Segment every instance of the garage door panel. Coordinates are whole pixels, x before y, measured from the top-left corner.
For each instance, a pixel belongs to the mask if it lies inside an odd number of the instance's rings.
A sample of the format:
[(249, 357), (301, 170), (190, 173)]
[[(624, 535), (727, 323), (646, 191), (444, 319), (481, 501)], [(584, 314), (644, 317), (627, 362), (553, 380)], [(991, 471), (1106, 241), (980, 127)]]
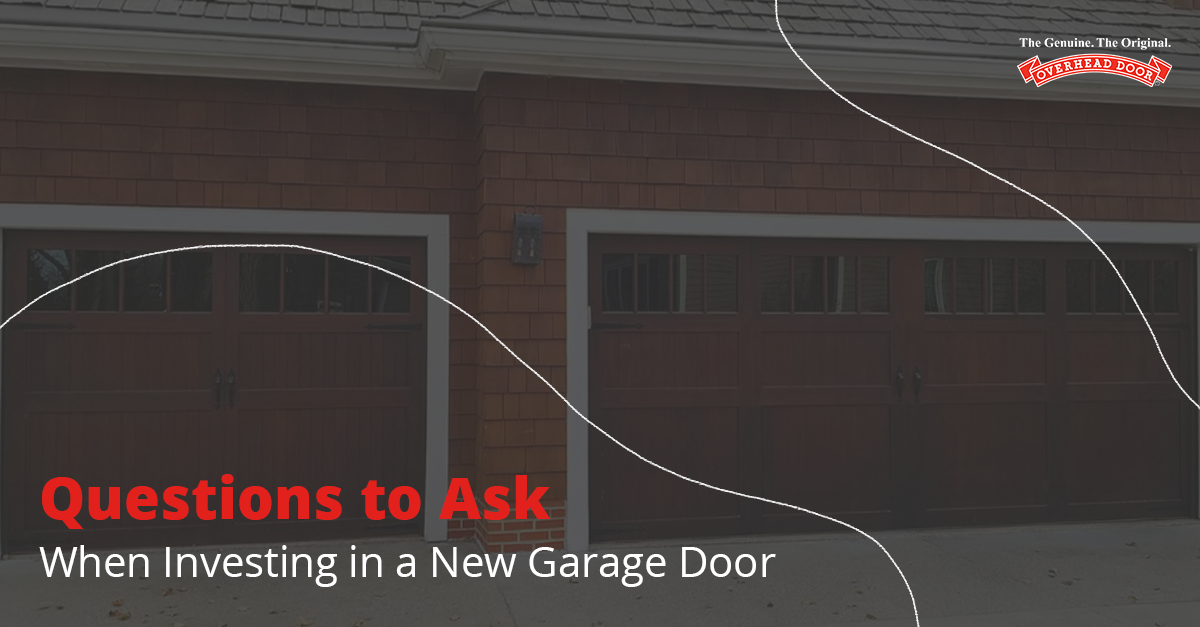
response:
[(972, 403), (1003, 402), (1041, 403), (1049, 401), (1050, 393), (1048, 386), (1032, 384), (967, 384), (947, 385), (936, 382), (941, 372), (926, 372), (922, 370), (923, 380), (920, 401), (925, 408), (944, 403), (956, 403), (965, 404)]
[(1172, 382), (1095, 382), (1091, 383), (1071, 383), (1065, 386), (1065, 397), (1070, 402), (1103, 401), (1153, 401), (1179, 394), (1178, 387)]
[[(236, 476), (238, 485), (289, 486), (304, 486), (314, 495), (317, 488), (327, 485), (342, 487), (344, 505), (355, 502), (359, 491), (372, 479), (386, 486), (411, 485), (413, 459), (402, 452), (419, 435), (410, 428), (410, 415), (401, 407), (351, 410), (339, 409), (272, 411), (240, 411), (236, 423), (238, 456)], [(363, 517), (362, 508), (346, 507), (343, 516), (347, 518)], [(418, 490), (423, 491), (423, 485), (415, 484)]]
[[(170, 412), (185, 410), (202, 411), (213, 407), (214, 394), (211, 390), (186, 392), (172, 391), (139, 391), (121, 392), (103, 391), (75, 392), (68, 395), (60, 392), (46, 392), (25, 394), (23, 400), (23, 406), (35, 411), (56, 412), (87, 412), (98, 407), (112, 407), (115, 403), (129, 411), (147, 411)], [(207, 378), (211, 381), (212, 373)]]
[[(767, 407), (763, 410), (764, 493), (768, 498), (794, 504), (823, 513), (870, 512), (885, 512), (890, 510), (892, 452), (891, 410), (887, 405), (837, 406)], [(764, 514), (794, 516), (795, 511), (771, 507)]]
[(605, 407), (614, 409), (655, 408), (677, 408), (681, 406), (718, 407), (740, 407), (744, 400), (741, 391), (736, 388), (698, 388), (609, 389), (597, 394), (596, 401)]
[[(172, 485), (194, 486), (199, 480), (217, 477), (225, 465), (221, 427), (202, 413), (177, 412), (167, 416), (150, 412), (32, 414), (25, 417), (24, 450), (40, 452), (24, 456), (23, 527), (29, 533), (58, 531), (63, 525), (42, 513), (40, 487), (55, 477), (65, 476), (76, 480), (85, 490), (90, 486), (100, 487), (107, 505), (108, 486), (121, 486), (123, 495), (133, 486), (146, 485), (159, 492)], [(134, 521), (128, 517), (122, 504), (120, 520), (94, 521), (84, 515), (79, 520), (85, 529), (105, 530), (135, 527), (144, 531), (164, 527), (163, 521)], [(61, 489), (58, 494), (59, 506), (67, 506), (67, 492)], [(163, 442), (187, 442), (187, 446), (163, 447)]]
[(742, 349), (737, 332), (722, 332), (688, 333), (663, 330), (654, 333), (605, 331), (597, 333), (593, 348), (597, 358), (592, 367), (598, 369), (595, 375), (605, 380), (605, 389), (688, 388), (735, 388), (740, 385), (739, 358)]
[(64, 332), (25, 332), (22, 365), (25, 369), (26, 390), (32, 392), (187, 390), (207, 389), (211, 384), (212, 373), (207, 366), (213, 362), (214, 348), (209, 340), (211, 332), (93, 332), (75, 330)]
[(928, 509), (1001, 507), (1024, 505), (1046, 506), (1049, 501), (1048, 421), (1046, 404), (1008, 402), (991, 404), (943, 404), (924, 408), (919, 416), (920, 450), (924, 507)]
[(983, 383), (988, 385), (1046, 383), (1047, 339), (1044, 331), (1026, 332), (1011, 330), (984, 330), (963, 325), (954, 332), (934, 331), (925, 334), (925, 357), (922, 370), (928, 378), (926, 382), (931, 388), (935, 385), (955, 385)]
[(235, 395), (235, 403), (238, 408), (249, 410), (271, 409), (294, 410), (316, 407), (343, 408), (370, 408), (382, 406), (401, 407), (408, 405), (412, 399), (412, 392), (407, 388), (362, 388), (358, 389), (308, 389), (286, 390), (249, 390), (237, 391)]
[(1116, 401), (1072, 404), (1068, 414), (1068, 499), (1070, 503), (1108, 503), (1163, 500), (1176, 501), (1182, 499), (1182, 452), (1187, 443), (1183, 440), (1182, 407), (1178, 401), (1160, 400), (1156, 401)]
[[(253, 389), (376, 388), (400, 385), (410, 379), (407, 356), (414, 348), (408, 333), (374, 333), (363, 331), (332, 333), (315, 330), (307, 332), (239, 333), (236, 339), (237, 369), (242, 385)], [(305, 319), (306, 326), (320, 329), (322, 325)], [(282, 320), (282, 324), (296, 321)]]
[[(1067, 369), (1069, 382), (1145, 382), (1169, 380), (1169, 375), (1149, 334), (1139, 320), (1126, 320), (1125, 330), (1067, 332)], [(1156, 332), (1163, 354), (1176, 371), (1180, 370), (1180, 348), (1182, 344), (1181, 331), (1172, 329), (1161, 329)]]
[(797, 386), (795, 387), (763, 388), (760, 393), (761, 404), (765, 406), (796, 405), (807, 405), (820, 406), (844, 403), (869, 405), (884, 404), (894, 401), (896, 394), (894, 387), (890, 385), (864, 386), (839, 385), (817, 386)]
[[(666, 410), (606, 410), (598, 418), (600, 426), (629, 447), (653, 461), (682, 474), (718, 486), (737, 490), (742, 480), (739, 470), (739, 416), (736, 408), (680, 407)], [(622, 524), (639, 521), (699, 519), (734, 517), (738, 516), (741, 499), (717, 493), (673, 477), (642, 462), (601, 436), (592, 438), (591, 457), (593, 468), (593, 513), (597, 525)]]
[(762, 337), (762, 386), (767, 387), (783, 387), (891, 385), (891, 367), (892, 361), (892, 332), (866, 332), (857, 331), (785, 332), (763, 332)]

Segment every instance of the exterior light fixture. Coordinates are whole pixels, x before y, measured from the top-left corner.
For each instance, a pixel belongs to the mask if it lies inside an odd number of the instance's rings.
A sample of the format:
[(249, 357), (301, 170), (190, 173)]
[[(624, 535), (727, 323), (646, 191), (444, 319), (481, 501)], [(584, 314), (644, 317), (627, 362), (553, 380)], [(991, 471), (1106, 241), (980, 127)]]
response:
[(519, 213), (514, 216), (512, 263), (520, 265), (538, 265), (542, 258), (543, 236), (543, 216), (530, 213)]

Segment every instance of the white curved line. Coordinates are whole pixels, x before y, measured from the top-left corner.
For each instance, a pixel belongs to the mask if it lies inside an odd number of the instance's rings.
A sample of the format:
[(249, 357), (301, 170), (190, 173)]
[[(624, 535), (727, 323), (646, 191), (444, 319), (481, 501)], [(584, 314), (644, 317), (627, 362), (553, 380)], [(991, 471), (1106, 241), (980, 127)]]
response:
[(628, 453), (655, 468), (675, 477), (699, 486), (719, 492), (791, 509), (815, 516), (840, 525), (858, 533), (870, 540), (885, 553), (902, 578), (912, 600), (918, 627), (920, 623), (916, 613), (916, 602), (906, 577), (892, 556), (880, 542), (865, 532), (847, 523), (823, 514), (797, 506), (716, 486), (685, 476), (641, 455), (598, 426), (571, 404), (569, 400), (544, 377), (528, 364), (479, 320), (447, 298), (416, 282), (370, 263), (312, 247), (286, 244), (216, 244), (175, 248), (156, 252), (146, 253), (113, 262), (95, 269), (54, 288), (32, 300), (0, 324), (0, 330), (19, 315), (48, 295), (92, 275), (125, 262), (157, 255), (196, 250), (220, 248), (282, 248), (303, 250), (323, 254), (378, 270), (408, 283), (439, 299), (475, 323), (566, 404), (569, 409), (589, 425)]

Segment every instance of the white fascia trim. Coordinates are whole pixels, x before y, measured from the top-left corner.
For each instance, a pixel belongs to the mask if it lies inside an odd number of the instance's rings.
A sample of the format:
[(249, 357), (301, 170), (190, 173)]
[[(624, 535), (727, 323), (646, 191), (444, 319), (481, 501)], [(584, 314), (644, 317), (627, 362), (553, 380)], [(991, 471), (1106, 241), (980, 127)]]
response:
[(439, 72), (428, 69), (413, 45), (366, 42), (308, 40), (227, 34), (181, 33), (5, 23), (0, 25), (0, 66), (235, 78), (250, 78), (290, 81), (393, 86), (432, 86), (440, 79)]
[[(601, 234), (780, 238), (1082, 243), (1087, 239), (1063, 220), (881, 217), (613, 210), (567, 209), (567, 396), (572, 406), (589, 416), (589, 266), (589, 235)], [(576, 415), (567, 415), (567, 466), (566, 551), (586, 552), (590, 542), (588, 437), (590, 427)], [(1086, 221), (1077, 223), (1100, 244), (1152, 244), (1200, 246), (1200, 223)]]
[[(0, 204), (0, 237), (6, 229), (220, 233), (418, 237), (426, 239), (427, 287), (435, 293), (448, 296), (450, 283), (449, 267), (450, 243), (449, 216), (425, 214), (264, 210), (57, 205)], [(428, 297), (426, 328), (426, 437), (425, 494), (445, 494), (449, 484), (449, 307), (440, 298)], [(436, 506), (425, 510), (424, 538), (429, 542), (447, 540), (447, 521), (441, 520)], [(3, 276), (2, 260), (0, 256), (0, 276)]]

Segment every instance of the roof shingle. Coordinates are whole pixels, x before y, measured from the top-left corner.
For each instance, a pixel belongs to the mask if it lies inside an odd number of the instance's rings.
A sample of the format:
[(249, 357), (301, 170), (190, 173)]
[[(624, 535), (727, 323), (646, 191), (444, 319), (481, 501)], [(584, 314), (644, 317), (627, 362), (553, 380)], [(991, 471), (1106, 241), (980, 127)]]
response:
[[(169, 15), (190, 20), (228, 22), (315, 24), (334, 29), (416, 29), (427, 19), (479, 20), (491, 15), (527, 18), (544, 24), (559, 20), (574, 20), (574, 25), (604, 22), (641, 25), (662, 31), (662, 36), (774, 31), (776, 25), (774, 0), (0, 0), (0, 5), (35, 5), (59, 17), (67, 12), (83, 21), (93, 11)], [(1200, 56), (1200, 12), (1172, 8), (1163, 0), (1058, 0), (1050, 5), (1043, 0), (779, 0), (778, 14), (788, 36), (833, 35), (876, 40), (966, 42), (1016, 46), (1019, 37), (1069, 36), (1092, 37), (1150, 37), (1171, 39), (1170, 54)]]

